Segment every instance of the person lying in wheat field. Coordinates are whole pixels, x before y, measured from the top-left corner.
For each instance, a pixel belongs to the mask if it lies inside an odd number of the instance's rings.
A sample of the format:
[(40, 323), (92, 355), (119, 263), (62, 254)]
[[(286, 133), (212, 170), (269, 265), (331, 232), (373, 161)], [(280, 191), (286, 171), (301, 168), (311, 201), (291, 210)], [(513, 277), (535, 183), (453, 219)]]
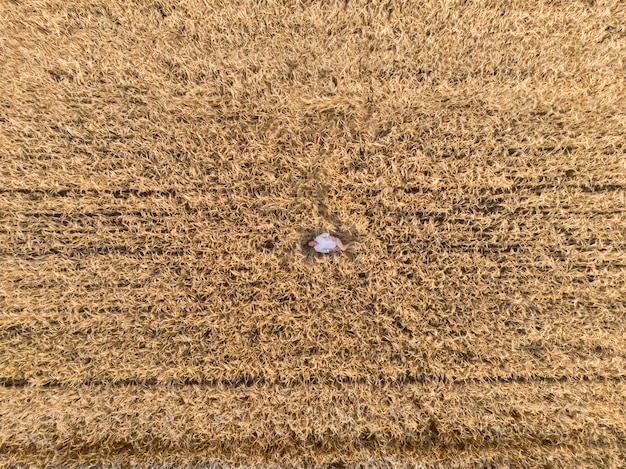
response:
[(317, 252), (327, 254), (325, 253), (340, 251), (353, 251), (355, 242), (351, 242), (344, 245), (344, 244), (339, 238), (331, 236), (327, 233), (322, 233), (313, 240), (308, 242), (308, 246), (313, 247)]

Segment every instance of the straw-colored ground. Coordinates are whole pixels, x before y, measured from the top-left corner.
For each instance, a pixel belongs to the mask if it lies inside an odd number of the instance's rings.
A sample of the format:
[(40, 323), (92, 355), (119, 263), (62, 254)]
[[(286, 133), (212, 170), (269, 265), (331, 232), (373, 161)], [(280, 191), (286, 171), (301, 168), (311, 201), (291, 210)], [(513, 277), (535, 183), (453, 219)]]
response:
[[(0, 381), (0, 467), (176, 467), (375, 467), (379, 468), (586, 467), (618, 468), (626, 466), (626, 7), (622, 1), (472, 1), (308, 2), (0, 0)], [(323, 230), (360, 243), (358, 254), (315, 256), (304, 247), (308, 237)]]

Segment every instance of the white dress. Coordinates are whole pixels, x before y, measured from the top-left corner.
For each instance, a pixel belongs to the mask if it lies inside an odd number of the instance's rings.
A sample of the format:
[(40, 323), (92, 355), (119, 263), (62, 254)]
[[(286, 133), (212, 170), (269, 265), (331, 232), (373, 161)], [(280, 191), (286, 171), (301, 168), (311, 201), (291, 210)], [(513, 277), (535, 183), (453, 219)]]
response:
[(330, 237), (329, 233), (322, 233), (314, 239), (318, 244), (314, 248), (317, 252), (322, 253), (327, 253), (331, 250), (337, 246), (337, 245)]

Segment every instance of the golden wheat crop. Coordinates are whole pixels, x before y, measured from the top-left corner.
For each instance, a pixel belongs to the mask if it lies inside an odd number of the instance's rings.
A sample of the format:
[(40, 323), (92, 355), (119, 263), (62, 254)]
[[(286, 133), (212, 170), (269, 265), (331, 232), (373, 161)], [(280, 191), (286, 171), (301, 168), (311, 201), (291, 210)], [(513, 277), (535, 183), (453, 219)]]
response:
[[(624, 467), (626, 463), (626, 140), (626, 8), (622, 1), (312, 1), (0, 0), (0, 467), (384, 467), (388, 468), (545, 467)], [(320, 256), (310, 251), (305, 242), (324, 230), (359, 243), (357, 253)]]

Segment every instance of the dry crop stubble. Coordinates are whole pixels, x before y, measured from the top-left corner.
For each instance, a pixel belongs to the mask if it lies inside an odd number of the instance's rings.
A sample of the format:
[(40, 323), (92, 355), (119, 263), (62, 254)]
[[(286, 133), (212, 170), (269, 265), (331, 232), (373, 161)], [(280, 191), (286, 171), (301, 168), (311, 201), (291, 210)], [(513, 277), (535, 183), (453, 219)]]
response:
[[(0, 4), (0, 382), (0, 465), (216, 465), (440, 467), (535, 466), (622, 467), (625, 463), (625, 275), (624, 60), (626, 12), (620, 2), (352, 2), (100, 2), (23, 1)], [(328, 230), (361, 244), (355, 256), (314, 256), (303, 245), (318, 230)]]

